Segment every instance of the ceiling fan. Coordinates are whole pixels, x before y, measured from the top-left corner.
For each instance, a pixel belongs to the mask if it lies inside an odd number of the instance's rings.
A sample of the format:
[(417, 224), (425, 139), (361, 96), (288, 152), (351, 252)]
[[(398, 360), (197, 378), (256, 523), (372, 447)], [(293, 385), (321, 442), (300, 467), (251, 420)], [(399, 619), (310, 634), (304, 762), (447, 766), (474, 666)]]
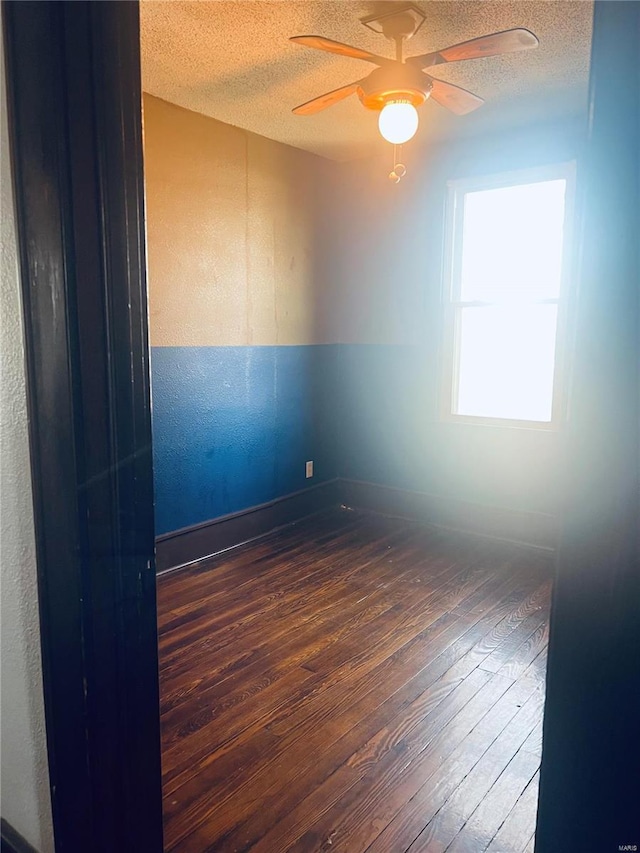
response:
[(458, 86), (432, 77), (424, 71), (440, 64), (499, 55), (534, 48), (539, 44), (537, 37), (527, 29), (517, 28), (478, 37), (440, 50), (404, 58), (403, 53), (405, 41), (415, 34), (424, 21), (425, 16), (420, 9), (412, 5), (401, 10), (365, 19), (362, 23), (396, 43), (396, 57), (392, 59), (317, 35), (292, 36), (289, 41), (311, 48), (371, 62), (378, 67), (365, 77), (312, 99), (294, 108), (293, 113), (299, 115), (312, 115), (356, 93), (365, 107), (380, 111), (379, 130), (387, 141), (399, 145), (409, 141), (416, 133), (418, 126), (417, 108), (430, 98), (459, 116), (479, 108), (485, 102), (482, 98)]

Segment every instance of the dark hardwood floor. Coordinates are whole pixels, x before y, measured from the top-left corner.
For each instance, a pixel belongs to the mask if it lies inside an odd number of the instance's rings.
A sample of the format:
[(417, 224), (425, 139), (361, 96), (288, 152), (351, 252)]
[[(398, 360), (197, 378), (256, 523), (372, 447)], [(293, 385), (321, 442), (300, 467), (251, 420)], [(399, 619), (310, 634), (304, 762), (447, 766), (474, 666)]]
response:
[(535, 822), (551, 572), (547, 556), (400, 520), (350, 511), (335, 511), (303, 522), (194, 567), (161, 577), (158, 584), (165, 827), (165, 850), (192, 853), (208, 851), (391, 853), (482, 853), (532, 853)]

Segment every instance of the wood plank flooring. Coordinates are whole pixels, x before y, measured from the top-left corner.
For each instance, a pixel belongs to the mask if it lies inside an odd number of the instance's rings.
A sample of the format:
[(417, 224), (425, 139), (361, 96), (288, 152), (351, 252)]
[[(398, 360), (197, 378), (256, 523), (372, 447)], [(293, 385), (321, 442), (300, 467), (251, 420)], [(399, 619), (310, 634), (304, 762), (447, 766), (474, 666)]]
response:
[(522, 853), (531, 849), (535, 822), (551, 573), (549, 558), (505, 545), (371, 514), (335, 510), (188, 569), (158, 579), (165, 840), (165, 850), (186, 853), (245, 851), (268, 853), (331, 851), (382, 853)]

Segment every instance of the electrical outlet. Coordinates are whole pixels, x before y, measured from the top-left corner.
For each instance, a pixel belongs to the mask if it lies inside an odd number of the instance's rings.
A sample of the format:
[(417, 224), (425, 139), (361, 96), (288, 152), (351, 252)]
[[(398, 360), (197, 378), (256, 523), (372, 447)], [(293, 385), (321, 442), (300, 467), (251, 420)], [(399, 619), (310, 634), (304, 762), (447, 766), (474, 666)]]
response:
[(312, 460), (306, 462), (305, 473), (306, 471), (306, 478), (312, 478), (313, 476), (313, 466), (314, 464)]

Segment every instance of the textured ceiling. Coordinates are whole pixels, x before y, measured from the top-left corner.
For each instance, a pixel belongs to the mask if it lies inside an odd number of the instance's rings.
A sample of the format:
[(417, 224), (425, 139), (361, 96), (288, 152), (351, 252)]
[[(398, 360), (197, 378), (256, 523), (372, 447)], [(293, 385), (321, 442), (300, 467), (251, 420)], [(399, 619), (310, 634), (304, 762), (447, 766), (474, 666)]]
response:
[[(342, 161), (376, 152), (382, 144), (376, 129), (377, 113), (364, 109), (356, 95), (312, 117), (292, 116), (292, 107), (326, 91), (359, 79), (374, 68), (371, 64), (297, 46), (286, 40), (293, 34), (319, 34), (392, 57), (393, 45), (363, 26), (358, 19), (403, 3), (375, 2), (287, 2), (283, 0), (256, 2), (141, 0), (143, 87), (147, 92), (171, 102), (284, 143)], [(572, 115), (586, 109), (592, 11), (592, 3), (585, 0), (574, 2), (525, 0), (518, 2), (491, 2), (487, 0), (436, 2), (417, 2), (426, 14), (426, 22), (407, 46), (407, 54), (426, 52), (491, 32), (519, 26), (532, 30), (541, 39), (539, 48), (527, 52), (436, 67), (433, 75), (465, 87), (486, 99), (487, 103), (469, 116), (455, 117), (435, 103), (428, 102), (420, 109), (420, 141), (440, 140)]]

